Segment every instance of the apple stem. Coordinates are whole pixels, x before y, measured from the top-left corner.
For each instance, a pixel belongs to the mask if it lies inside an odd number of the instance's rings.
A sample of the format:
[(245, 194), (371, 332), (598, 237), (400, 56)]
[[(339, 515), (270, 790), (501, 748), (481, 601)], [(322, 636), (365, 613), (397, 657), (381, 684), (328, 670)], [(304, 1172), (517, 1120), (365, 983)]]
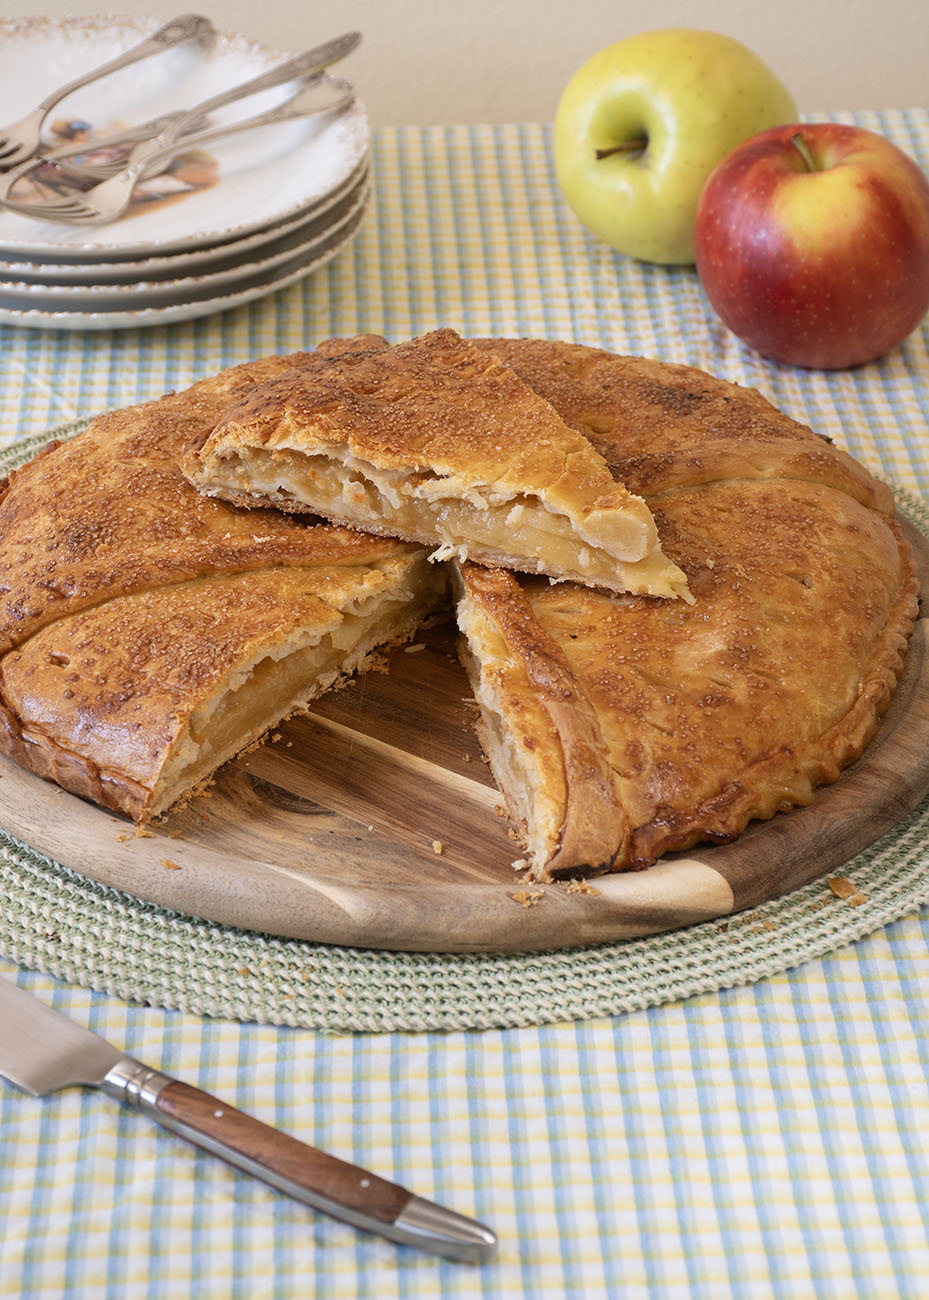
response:
[(648, 143), (647, 139), (643, 137), (629, 140), (611, 147), (602, 149), (595, 149), (595, 158), (599, 160), (618, 153), (624, 153), (643, 152), (646, 148)]
[(798, 132), (792, 137), (791, 142), (800, 155), (808, 171), (814, 172), (819, 170), (811, 152), (809, 146), (803, 136)]

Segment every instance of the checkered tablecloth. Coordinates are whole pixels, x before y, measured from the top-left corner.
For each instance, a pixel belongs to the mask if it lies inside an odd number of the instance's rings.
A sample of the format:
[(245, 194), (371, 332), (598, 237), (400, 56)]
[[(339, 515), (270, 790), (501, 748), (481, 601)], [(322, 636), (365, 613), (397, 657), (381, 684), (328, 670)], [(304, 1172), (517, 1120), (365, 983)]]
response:
[[(496, 1298), (868, 1298), (923, 1297), (929, 1284), (929, 1056), (925, 991), (929, 986), (929, 918), (920, 912), (784, 974), (619, 1016), (507, 1029), (342, 1034), (206, 1018), (106, 996), (0, 960), (2, 973), (146, 1061), (328, 1150), (491, 1224), (501, 1236), (500, 1260), (481, 1269), (441, 1261), (362, 1235), (302, 1208), (89, 1091), (67, 1091), (41, 1102), (0, 1086), (0, 1296), (39, 1300), (233, 1297)], [(567, 339), (694, 364), (755, 387), (903, 488), (929, 496), (929, 332), (925, 327), (892, 355), (858, 371), (825, 375), (770, 365), (747, 351), (711, 316), (692, 270), (636, 265), (587, 238), (557, 193), (547, 127), (521, 126), (381, 129), (375, 136), (375, 197), (361, 234), (333, 263), (297, 286), (232, 312), (166, 327), (95, 333), (0, 328), (1, 445), (106, 408), (140, 401), (261, 353), (293, 350), (330, 335), (377, 330), (396, 340), (446, 323), (468, 334), (525, 334)], [(845, 115), (891, 136), (929, 168), (929, 113), (914, 111)]]

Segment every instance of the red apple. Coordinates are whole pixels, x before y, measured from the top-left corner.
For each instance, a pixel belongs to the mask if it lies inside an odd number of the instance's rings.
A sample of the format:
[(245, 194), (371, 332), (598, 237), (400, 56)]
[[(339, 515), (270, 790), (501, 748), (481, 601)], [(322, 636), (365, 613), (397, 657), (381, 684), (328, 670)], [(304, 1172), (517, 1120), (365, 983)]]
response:
[(698, 201), (695, 231), (696, 265), (705, 293), (724, 323), (740, 338), (762, 354), (791, 365), (829, 369), (855, 366), (882, 356), (914, 330), (929, 309), (929, 183), (917, 164), (885, 137), (865, 129), (833, 123), (788, 125), (766, 130), (735, 148), (711, 173)]

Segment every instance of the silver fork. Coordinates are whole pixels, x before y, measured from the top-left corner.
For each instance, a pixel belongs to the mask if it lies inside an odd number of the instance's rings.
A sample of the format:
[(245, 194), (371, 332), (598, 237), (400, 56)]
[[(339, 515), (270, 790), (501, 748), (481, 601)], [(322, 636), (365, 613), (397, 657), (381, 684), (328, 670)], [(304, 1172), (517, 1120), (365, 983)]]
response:
[(207, 18), (194, 14), (178, 16), (160, 28), (149, 37), (120, 55), (52, 92), (34, 109), (21, 119), (0, 131), (0, 171), (15, 166), (34, 155), (40, 143), (42, 126), (48, 113), (66, 96), (101, 77), (157, 53), (194, 39), (204, 39), (215, 35), (215, 29)]
[[(0, 202), (9, 209), (27, 217), (69, 224), (104, 224), (114, 220), (127, 209), (136, 185), (157, 163), (183, 150), (244, 130), (342, 109), (354, 100), (354, 89), (348, 82), (316, 72), (304, 87), (288, 100), (267, 111), (238, 122), (191, 133), (179, 139), (173, 131), (137, 145), (130, 155), (130, 162), (119, 174), (99, 183), (88, 190), (36, 203), (11, 199), (2, 195), (7, 177), (0, 179)], [(320, 104), (316, 92), (322, 82), (339, 92), (336, 96)]]

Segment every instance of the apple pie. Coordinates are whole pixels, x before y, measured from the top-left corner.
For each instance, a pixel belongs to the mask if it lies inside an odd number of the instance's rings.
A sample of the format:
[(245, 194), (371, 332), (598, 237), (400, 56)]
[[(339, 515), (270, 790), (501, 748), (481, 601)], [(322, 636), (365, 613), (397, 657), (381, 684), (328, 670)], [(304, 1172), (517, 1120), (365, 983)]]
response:
[[(917, 606), (913, 558), (896, 520), (892, 493), (853, 459), (751, 392), (698, 371), (565, 343), (498, 339), (461, 341), (442, 332), (426, 349), (460, 359), (441, 410), (426, 403), (444, 438), (471, 425), (489, 375), (524, 412), (538, 399), (539, 427), (591, 448), (595, 499), (635, 503), (659, 541), (646, 547), (661, 571), (685, 574), (689, 599), (668, 599), (501, 567), (520, 557), (482, 537), (498, 564), (477, 564), (467, 530), (498, 489), (489, 482), (468, 499), (460, 461), (421, 470), (425, 502), (444, 500), (464, 538), (445, 563), (430, 561), (426, 545), (393, 538), (381, 498), (405, 510), (412, 437), (408, 413), (377, 443), (397, 447), (398, 473), (386, 459), (375, 491), (349, 465), (363, 451), (357, 430), (384, 418), (385, 391), (406, 392), (397, 370), (420, 351), (366, 336), (233, 368), (180, 393), (99, 418), (79, 437), (44, 450), (0, 488), (0, 751), (68, 789), (143, 822), (202, 784), (219, 764), (370, 659), (377, 647), (406, 639), (441, 602), (450, 571), (464, 662), (479, 706), (484, 748), (535, 878), (644, 867), (668, 851), (735, 837), (752, 821), (807, 802), (865, 748), (897, 682)], [(230, 455), (229, 501), (194, 490), (179, 466), (199, 464), (211, 474), (236, 430), (244, 451), (294, 444), (294, 459), (261, 479), (263, 461)], [(320, 523), (291, 501), (312, 478), (352, 497), (354, 529)], [(539, 455), (538, 496), (498, 511), (510, 532), (528, 536), (513, 508), (559, 518), (541, 502), (568, 490), (555, 472), (554, 435)], [(327, 455), (309, 472), (303, 402), (344, 432), (338, 465)], [(547, 528), (547, 551), (576, 535)], [(247, 469), (260, 479), (254, 491), (231, 481)], [(457, 487), (443, 499), (441, 479), (457, 477)], [(341, 425), (350, 406), (354, 434)]]
[(262, 505), (322, 516), (336, 523), (429, 545), (438, 560), (453, 556), (616, 591), (627, 590), (661, 596), (688, 596), (683, 572), (662, 554), (654, 522), (644, 502), (616, 480), (585, 434), (568, 427), (553, 407), (496, 357), (445, 328), (392, 348), (381, 346), (324, 356), (255, 388), (226, 413), (198, 450), (184, 461), (185, 473), (200, 491), (244, 505)]
[(0, 497), (0, 551), (4, 575), (0, 607), (0, 749), (22, 765), (85, 797), (143, 823), (204, 783), (218, 766), (345, 676), (365, 667), (378, 647), (409, 638), (444, 592), (445, 574), (415, 545), (300, 520), (272, 511), (242, 511), (196, 494), (179, 472), (177, 458), (188, 441), (212, 426), (245, 389), (297, 360), (274, 358), (226, 372), (179, 394), (100, 418), (74, 440), (50, 447), (8, 479)]

